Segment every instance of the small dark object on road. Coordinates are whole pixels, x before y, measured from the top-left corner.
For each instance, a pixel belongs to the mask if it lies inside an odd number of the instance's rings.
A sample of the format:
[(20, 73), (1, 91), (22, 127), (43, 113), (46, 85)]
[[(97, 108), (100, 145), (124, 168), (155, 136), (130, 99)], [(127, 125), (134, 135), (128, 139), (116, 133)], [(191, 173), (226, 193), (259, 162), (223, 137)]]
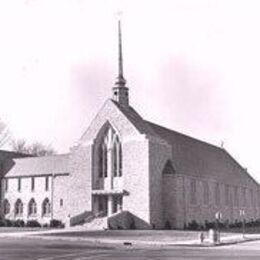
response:
[(127, 246), (132, 246), (132, 243), (130, 242), (124, 242), (123, 244)]

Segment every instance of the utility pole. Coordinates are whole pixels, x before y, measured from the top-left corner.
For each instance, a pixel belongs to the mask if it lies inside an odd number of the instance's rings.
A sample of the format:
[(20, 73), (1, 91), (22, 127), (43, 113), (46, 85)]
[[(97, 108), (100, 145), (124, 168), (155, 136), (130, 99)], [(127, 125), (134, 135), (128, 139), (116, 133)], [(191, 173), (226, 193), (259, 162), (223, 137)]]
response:
[(242, 236), (244, 240), (245, 236), (245, 210), (240, 210), (239, 212), (240, 216), (242, 219), (242, 233), (243, 235)]

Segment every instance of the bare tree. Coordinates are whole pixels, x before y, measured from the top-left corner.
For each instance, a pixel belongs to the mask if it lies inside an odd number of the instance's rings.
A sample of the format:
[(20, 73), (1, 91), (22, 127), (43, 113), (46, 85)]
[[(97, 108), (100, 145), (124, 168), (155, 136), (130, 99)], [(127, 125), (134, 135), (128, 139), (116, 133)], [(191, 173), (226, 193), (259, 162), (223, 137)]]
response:
[(55, 152), (51, 146), (47, 146), (40, 143), (38, 142), (36, 142), (32, 144), (28, 147), (29, 149), (29, 154), (31, 154), (37, 156), (45, 156), (54, 154)]
[(4, 146), (9, 140), (11, 136), (11, 133), (7, 126), (4, 122), (0, 120), (0, 147)]
[(11, 144), (12, 150), (16, 152), (23, 153), (27, 154), (28, 152), (28, 148), (26, 144), (26, 141), (23, 139), (20, 139), (16, 140), (12, 140)]
[(23, 139), (19, 139), (17, 140), (13, 140), (12, 143), (12, 147), (13, 151), (19, 152), (21, 153), (28, 154), (36, 156), (44, 156), (51, 155), (55, 153), (54, 149), (50, 146), (47, 146), (37, 142), (31, 144), (27, 144), (25, 140)]

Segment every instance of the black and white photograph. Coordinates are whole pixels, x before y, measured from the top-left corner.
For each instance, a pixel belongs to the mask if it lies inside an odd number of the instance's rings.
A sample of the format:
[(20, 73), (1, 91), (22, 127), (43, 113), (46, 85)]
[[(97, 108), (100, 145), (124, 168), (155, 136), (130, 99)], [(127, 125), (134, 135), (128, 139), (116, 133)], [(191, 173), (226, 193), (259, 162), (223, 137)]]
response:
[(117, 260), (256, 259), (260, 258), (260, 86), (260, 1), (255, 0), (47, 0), (0, 0), (0, 260)]

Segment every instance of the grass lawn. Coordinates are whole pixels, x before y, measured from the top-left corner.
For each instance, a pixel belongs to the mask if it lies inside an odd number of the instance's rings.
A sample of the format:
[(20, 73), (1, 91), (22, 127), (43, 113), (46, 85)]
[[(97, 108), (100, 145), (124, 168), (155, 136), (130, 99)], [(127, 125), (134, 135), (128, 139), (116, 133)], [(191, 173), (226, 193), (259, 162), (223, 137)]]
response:
[(43, 231), (48, 230), (51, 228), (47, 228), (35, 227), (36, 228), (30, 227), (0, 227), (0, 233), (7, 233), (26, 232), (39, 231)]
[[(47, 236), (74, 237), (90, 238), (97, 239), (113, 239), (118, 240), (153, 241), (161, 241), (159, 242), (168, 241), (183, 241), (198, 240), (200, 232), (203, 232), (207, 238), (209, 232), (205, 231), (198, 231), (176, 230), (114, 230), (90, 231), (84, 230), (80, 231), (74, 231), (72, 230), (67, 232), (64, 229), (64, 232), (59, 233), (41, 234)], [(231, 235), (238, 234), (238, 233), (242, 234), (242, 229), (232, 229), (230, 230), (221, 230), (221, 237), (227, 237)], [(260, 233), (260, 228), (256, 229), (257, 228), (246, 228), (246, 234), (255, 234)]]
[(126, 239), (133, 240), (152, 241), (156, 240), (157, 241), (177, 241), (181, 240), (185, 241), (198, 239), (199, 231), (192, 231), (162, 230), (107, 230), (105, 231), (76, 231), (57, 233), (43, 234), (49, 236), (54, 236), (77, 237), (83, 237), (97, 239), (107, 239), (128, 240)]
[[(250, 234), (260, 234), (260, 227), (246, 227), (245, 229), (245, 233)], [(243, 231), (243, 229), (241, 228), (234, 228), (230, 229), (223, 229), (222, 232), (233, 233), (242, 233)]]

